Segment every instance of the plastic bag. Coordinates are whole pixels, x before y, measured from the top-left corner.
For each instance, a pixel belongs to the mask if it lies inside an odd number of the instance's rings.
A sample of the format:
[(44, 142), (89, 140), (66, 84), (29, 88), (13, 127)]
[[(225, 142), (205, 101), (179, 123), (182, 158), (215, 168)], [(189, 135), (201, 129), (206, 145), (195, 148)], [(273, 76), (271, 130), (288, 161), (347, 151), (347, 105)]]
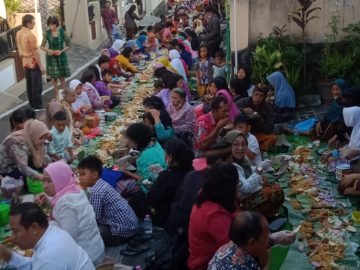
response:
[(14, 193), (17, 195), (20, 193), (24, 184), (22, 180), (13, 178), (8, 176), (7, 176), (3, 178), (1, 182), (1, 191), (4, 197), (9, 198), (11, 198)]

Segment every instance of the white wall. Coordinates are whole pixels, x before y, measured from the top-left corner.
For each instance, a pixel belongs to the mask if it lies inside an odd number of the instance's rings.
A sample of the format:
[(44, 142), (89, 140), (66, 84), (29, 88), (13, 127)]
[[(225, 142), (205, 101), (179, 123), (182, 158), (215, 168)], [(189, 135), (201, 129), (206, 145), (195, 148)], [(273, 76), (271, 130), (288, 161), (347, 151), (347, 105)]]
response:
[[(107, 38), (107, 34), (105, 28), (103, 30), (100, 10), (100, 6), (99, 2), (87, 2), (87, 0), (80, 0), (80, 3), (78, 7), (78, 1), (70, 0), (65, 0), (65, 21), (67, 32), (69, 36), (73, 34), (72, 38), (72, 42), (79, 45), (89, 48), (94, 49), (98, 48)], [(89, 22), (88, 7), (91, 3), (95, 7), (94, 10), (95, 16), (94, 20), (96, 24), (96, 39), (92, 40), (91, 34), (91, 30)]]
[(152, 11), (158, 7), (158, 5), (164, 0), (146, 0), (144, 1), (145, 3), (145, 7), (144, 7), (146, 11), (147, 15), (151, 15)]
[(0, 76), (1, 80), (0, 87), (0, 92), (2, 92), (6, 90), (13, 85), (17, 83), (15, 64), (15, 63), (14, 59), (12, 59), (8, 58), (0, 62)]

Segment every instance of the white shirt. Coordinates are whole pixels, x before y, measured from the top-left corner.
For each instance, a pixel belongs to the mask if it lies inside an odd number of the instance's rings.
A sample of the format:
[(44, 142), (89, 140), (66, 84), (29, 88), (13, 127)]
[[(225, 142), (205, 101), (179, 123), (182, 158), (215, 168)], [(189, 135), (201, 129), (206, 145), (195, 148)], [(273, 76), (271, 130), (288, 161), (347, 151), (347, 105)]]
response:
[(59, 199), (52, 211), (52, 216), (54, 220), (50, 224), (56, 225), (70, 234), (77, 244), (83, 248), (88, 254), (91, 260), (94, 262), (99, 262), (104, 255), (105, 248), (103, 241), (100, 235), (96, 221), (95, 214), (93, 209), (84, 192), (82, 191), (79, 193), (66, 194)]
[(52, 225), (50, 225), (41, 238), (36, 244), (34, 248), (34, 253), (31, 258), (22, 256), (12, 251), (11, 261), (8, 264), (9, 267), (15, 267), (19, 270), (94, 270), (95, 268), (86, 252), (78, 245), (75, 242), (68, 233)]
[(102, 71), (99, 65), (97, 64), (94, 66), (98, 69), (99, 73), (100, 81), (102, 81), (103, 80), (102, 75)]
[[(254, 173), (247, 178), (246, 180), (245, 175), (243, 168), (239, 165), (235, 163), (233, 163), (233, 164), (237, 170), (239, 176), (239, 180), (238, 187), (241, 193), (246, 194), (252, 194), (262, 189), (262, 177), (253, 172)], [(255, 170), (252, 167), (253, 171)]]
[(261, 153), (260, 149), (259, 144), (255, 136), (249, 132), (247, 135), (248, 147), (248, 149), (252, 152), (256, 154), (255, 158), (252, 160), (249, 159), (251, 167), (252, 166), (256, 166), (254, 167), (261, 166), (262, 160)]
[(87, 94), (83, 91), (80, 95), (77, 96), (76, 100), (72, 105), (73, 110), (76, 111), (80, 109), (81, 107), (86, 106), (90, 106), (91, 108), (91, 103)]

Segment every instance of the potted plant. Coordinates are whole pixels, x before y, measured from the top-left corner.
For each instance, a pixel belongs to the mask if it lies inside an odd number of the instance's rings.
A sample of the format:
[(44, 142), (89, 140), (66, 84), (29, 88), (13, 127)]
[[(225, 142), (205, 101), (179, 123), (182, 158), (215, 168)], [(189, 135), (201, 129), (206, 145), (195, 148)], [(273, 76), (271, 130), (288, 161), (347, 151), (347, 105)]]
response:
[(251, 59), (252, 75), (252, 80), (256, 83), (262, 82), (260, 83), (265, 84), (265, 77), (275, 71), (280, 69), (283, 65), (281, 59), (282, 55), (280, 51), (276, 50), (271, 52), (266, 48), (266, 45), (258, 45), (252, 53)]

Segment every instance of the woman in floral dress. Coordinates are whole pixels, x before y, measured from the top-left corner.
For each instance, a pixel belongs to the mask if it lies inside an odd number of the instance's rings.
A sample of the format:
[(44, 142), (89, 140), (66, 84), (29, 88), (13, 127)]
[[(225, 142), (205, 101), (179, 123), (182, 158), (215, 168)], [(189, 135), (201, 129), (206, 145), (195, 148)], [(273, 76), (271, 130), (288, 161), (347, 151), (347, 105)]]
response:
[[(47, 75), (52, 79), (55, 92), (56, 99), (59, 99), (58, 79), (60, 79), (62, 89), (65, 89), (65, 77), (70, 77), (70, 71), (65, 51), (69, 49), (70, 40), (63, 29), (59, 26), (59, 22), (57, 18), (53, 16), (50, 16), (47, 21), (47, 24), (49, 28), (44, 35), (43, 41), (41, 45), (41, 49), (47, 53), (46, 58), (47, 67), (46, 70)], [(46, 44), (49, 46), (46, 48)]]

